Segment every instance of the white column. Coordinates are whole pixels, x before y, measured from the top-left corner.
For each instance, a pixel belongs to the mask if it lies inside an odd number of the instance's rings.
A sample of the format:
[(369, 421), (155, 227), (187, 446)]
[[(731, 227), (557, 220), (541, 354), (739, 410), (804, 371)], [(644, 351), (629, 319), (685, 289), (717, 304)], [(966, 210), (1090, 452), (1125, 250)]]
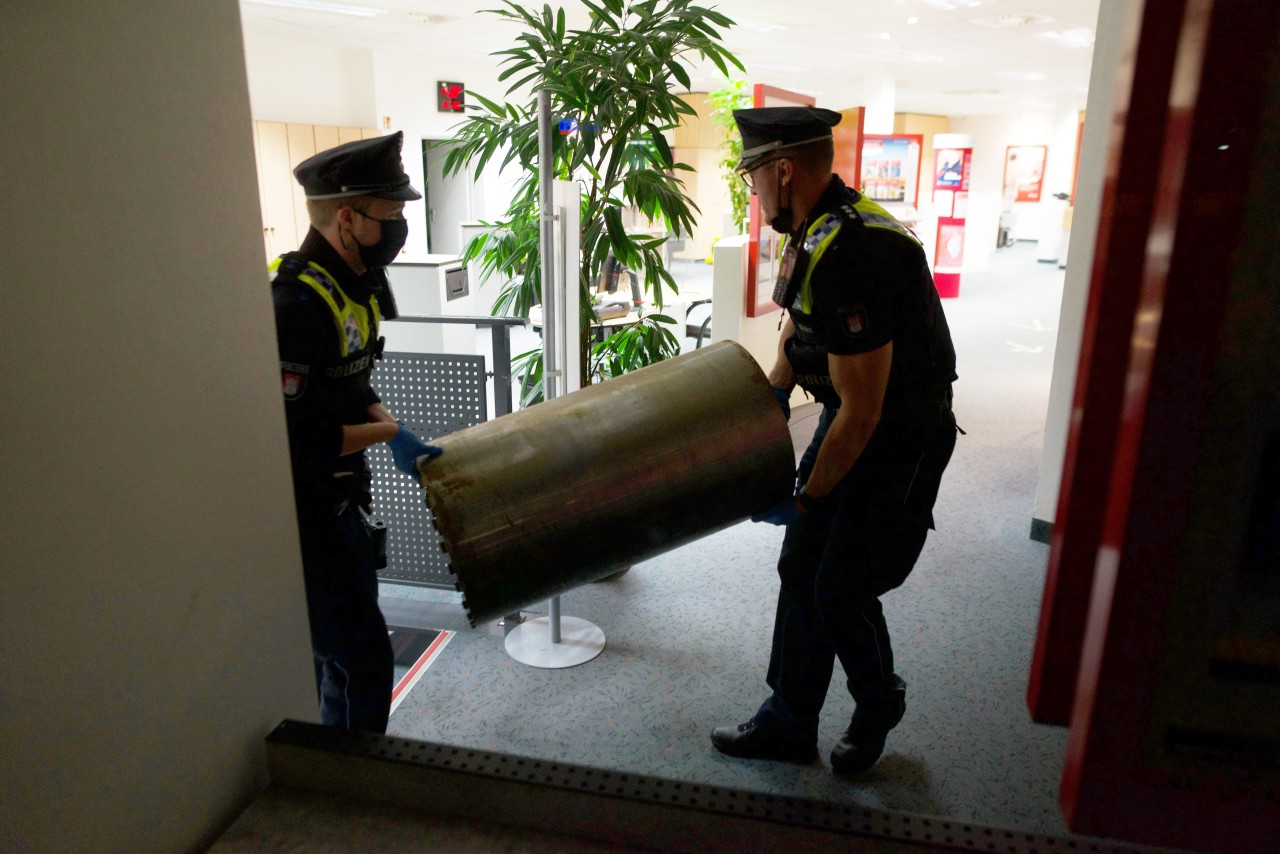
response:
[(864, 132), (870, 134), (892, 134), (894, 127), (896, 79), (881, 67), (874, 66), (863, 75), (863, 100), (865, 109), (864, 120)]
[(1053, 123), (1052, 135), (1048, 143), (1048, 154), (1042, 188), (1038, 256), (1042, 260), (1057, 260), (1068, 250), (1064, 242), (1063, 221), (1066, 203), (1055, 198), (1055, 194), (1071, 194), (1078, 118), (1083, 105), (1079, 98), (1058, 98)]
[(7, 750), (0, 769), (0, 850), (173, 852), (203, 849), (268, 780), (263, 738), (283, 717), (318, 719), (270, 291), (266, 274), (239, 8), (233, 0), (186, 4), (150, 0), (97, 4), (51, 2), (5, 4), (0, 40), (6, 84), (0, 86), (6, 164), (0, 234), (22, 237), (0, 249), (8, 324), (0, 349), (6, 372), (0, 418), (0, 735)]
[(1100, 208), (1116, 81), (1115, 71), (1121, 60), (1119, 40), (1132, 0), (1120, 0), (1100, 5), (1081, 154), (1075, 206), (1047, 414), (1040, 474), (1034, 504), (1033, 519), (1050, 523), (1055, 519), (1081, 343)]

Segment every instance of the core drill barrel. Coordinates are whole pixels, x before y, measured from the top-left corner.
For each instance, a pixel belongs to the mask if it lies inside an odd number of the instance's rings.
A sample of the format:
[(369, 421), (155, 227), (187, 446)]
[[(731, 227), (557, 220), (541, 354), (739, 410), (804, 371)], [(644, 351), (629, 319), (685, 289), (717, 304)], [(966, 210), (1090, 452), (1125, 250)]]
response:
[(714, 532), (788, 497), (793, 489), (795, 458), (787, 423), (765, 377), (752, 357), (737, 343), (721, 342), (434, 440), (445, 453), (422, 463), (419, 469), (431, 511), (472, 625), (508, 614)]

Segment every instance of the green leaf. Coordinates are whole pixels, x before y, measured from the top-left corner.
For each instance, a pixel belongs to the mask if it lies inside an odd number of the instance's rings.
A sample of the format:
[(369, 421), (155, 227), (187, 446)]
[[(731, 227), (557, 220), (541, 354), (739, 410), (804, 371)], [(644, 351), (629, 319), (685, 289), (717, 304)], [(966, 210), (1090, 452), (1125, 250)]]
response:
[(687, 89), (692, 89), (691, 78), (683, 67), (679, 63), (673, 62), (668, 62), (666, 66), (672, 75)]
[[(720, 30), (731, 23), (726, 17), (685, 0), (583, 0), (591, 20), (581, 29), (568, 29), (566, 10), (548, 5), (529, 8), (504, 0), (490, 13), (517, 25), (510, 48), (493, 53), (500, 61), (500, 83), (510, 86), (504, 101), (492, 101), (474, 92), (466, 116), (441, 147), (446, 169), (480, 172), (515, 167), (520, 175), (508, 210), (463, 251), (466, 259), (503, 283), (492, 310), (521, 315), (540, 299), (540, 253), (537, 178), (538, 149), (536, 104), (523, 89), (551, 91), (556, 116), (577, 116), (582, 132), (571, 137), (554, 136), (552, 150), (555, 173), (581, 184), (578, 282), (586, 297), (611, 253), (639, 277), (652, 305), (659, 307), (676, 286), (663, 261), (666, 238), (625, 232), (623, 211), (689, 233), (697, 209), (676, 176), (692, 170), (677, 161), (664, 135), (696, 111), (674, 91), (691, 88), (689, 64), (696, 55), (722, 68), (742, 66), (720, 43)], [(597, 379), (632, 370), (678, 351), (678, 344), (659, 320), (650, 320), (627, 327), (581, 353), (583, 372)], [(540, 374), (524, 371), (534, 395)], [(583, 299), (581, 322), (590, 323), (590, 305)]]
[(657, 149), (658, 154), (661, 159), (661, 165), (665, 168), (675, 161), (671, 150), (661, 130), (653, 124), (649, 124), (648, 127), (652, 143)]

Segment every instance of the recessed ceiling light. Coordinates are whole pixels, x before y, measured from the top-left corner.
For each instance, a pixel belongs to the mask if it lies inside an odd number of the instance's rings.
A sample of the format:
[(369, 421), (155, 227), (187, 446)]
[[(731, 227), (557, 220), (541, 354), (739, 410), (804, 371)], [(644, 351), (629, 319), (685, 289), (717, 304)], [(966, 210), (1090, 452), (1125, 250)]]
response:
[(912, 17), (907, 18), (906, 23), (909, 25), (914, 25), (919, 22), (919, 18), (915, 16), (910, 16)]
[(1038, 34), (1043, 38), (1051, 41), (1065, 48), (1079, 49), (1090, 48), (1094, 45), (1094, 31), (1089, 28), (1075, 28), (1056, 32), (1046, 32)]
[(887, 41), (891, 39), (890, 33), (886, 32), (882, 32), (879, 34), (879, 38)]
[(412, 23), (422, 26), (434, 26), (451, 20), (455, 20), (439, 15), (422, 12), (409, 12), (405, 15)]
[(386, 9), (344, 3), (330, 2), (326, 0), (245, 0), (250, 3), (297, 10), (329, 13), (363, 17), (375, 17), (386, 13)]
[(1020, 27), (1035, 24), (1039, 24), (1052, 22), (1052, 18), (1043, 15), (1029, 14), (1006, 14), (974, 19), (970, 22), (976, 26), (999, 29)]

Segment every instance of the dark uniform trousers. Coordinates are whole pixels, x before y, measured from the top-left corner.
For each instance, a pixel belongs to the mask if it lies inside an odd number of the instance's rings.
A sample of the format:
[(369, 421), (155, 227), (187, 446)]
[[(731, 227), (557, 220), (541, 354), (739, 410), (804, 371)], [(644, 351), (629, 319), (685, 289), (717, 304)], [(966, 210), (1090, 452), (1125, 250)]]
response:
[[(940, 417), (938, 425), (908, 454), (851, 471), (833, 492), (834, 501), (819, 511), (808, 514), (787, 528), (778, 565), (781, 584), (767, 682), (773, 692), (756, 714), (756, 723), (786, 738), (812, 745), (837, 656), (847, 676), (850, 693), (858, 703), (875, 704), (896, 681), (892, 649), (879, 597), (905, 582), (923, 548), (941, 478), (956, 443), (955, 418), (948, 408)], [(836, 410), (826, 408), (798, 469), (799, 484), (806, 483)]]
[(299, 508), (299, 527), (317, 687), (323, 724), (380, 733), (386, 732), (394, 677), (394, 658), (384, 618), (379, 608), (374, 544), (354, 504), (348, 504), (339, 514), (327, 508)]

